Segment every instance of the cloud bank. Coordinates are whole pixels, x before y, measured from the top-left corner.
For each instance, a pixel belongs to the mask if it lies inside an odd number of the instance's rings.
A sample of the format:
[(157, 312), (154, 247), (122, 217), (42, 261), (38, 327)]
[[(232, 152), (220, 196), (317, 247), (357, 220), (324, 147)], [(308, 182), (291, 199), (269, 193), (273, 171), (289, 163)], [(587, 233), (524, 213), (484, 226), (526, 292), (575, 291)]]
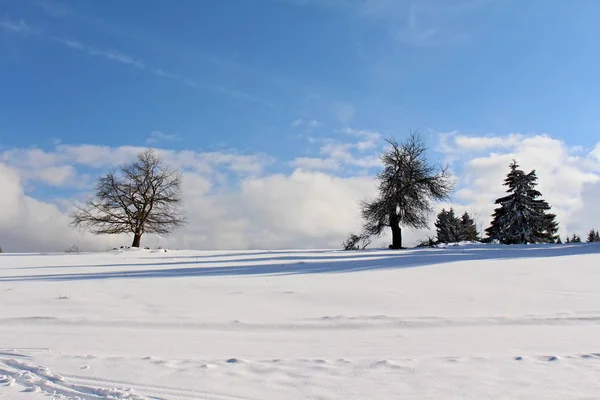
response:
[[(266, 154), (246, 154), (233, 150), (210, 152), (159, 150), (168, 163), (181, 170), (184, 176), (185, 207), (189, 222), (185, 228), (166, 238), (148, 236), (143, 239), (143, 245), (196, 249), (271, 249), (294, 248), (337, 248), (350, 231), (360, 230), (359, 201), (375, 197), (376, 189), (373, 177), (378, 167), (377, 155), (383, 145), (380, 133), (348, 128), (341, 132), (343, 139), (313, 140), (315, 156), (297, 158), (291, 161), (277, 160)], [(486, 228), (494, 207), (493, 200), (505, 193), (502, 183), (512, 159), (517, 159), (525, 170), (537, 169), (539, 188), (558, 215), (563, 236), (575, 232), (583, 234), (592, 228), (600, 228), (600, 213), (596, 204), (600, 194), (600, 144), (593, 149), (570, 148), (563, 142), (546, 135), (511, 134), (503, 136), (469, 136), (453, 132), (439, 135), (439, 143), (433, 146), (432, 157), (445, 158), (456, 175), (457, 185), (452, 203), (437, 205), (437, 209), (452, 206), (459, 212), (466, 210), (475, 215), (480, 228)], [(129, 237), (91, 236), (70, 229), (68, 214), (74, 203), (91, 192), (95, 178), (117, 165), (130, 161), (143, 148), (60, 144), (49, 150), (29, 148), (0, 151), (0, 182), (3, 192), (0, 202), (0, 245), (5, 251), (20, 252), (61, 251), (75, 243), (86, 251), (103, 250), (131, 242)], [(411, 245), (432, 232), (406, 230), (405, 244)], [(386, 246), (389, 238), (383, 237), (374, 241), (373, 246)]]

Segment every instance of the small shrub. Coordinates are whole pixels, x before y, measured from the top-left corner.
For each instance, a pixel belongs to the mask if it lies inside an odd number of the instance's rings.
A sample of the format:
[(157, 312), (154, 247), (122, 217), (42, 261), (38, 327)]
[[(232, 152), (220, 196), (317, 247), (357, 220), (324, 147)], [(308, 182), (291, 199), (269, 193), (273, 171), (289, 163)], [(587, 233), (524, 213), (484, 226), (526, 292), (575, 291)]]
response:
[(69, 248), (65, 250), (65, 253), (73, 254), (74, 253), (80, 253), (80, 250), (78, 245), (76, 243)]
[(347, 239), (342, 243), (343, 249), (347, 251), (350, 250), (364, 250), (367, 246), (371, 244), (372, 240), (369, 234), (364, 233), (359, 235), (351, 233)]
[(422, 247), (420, 248), (426, 247), (430, 247), (428, 248), (434, 247), (437, 245), (437, 241), (433, 238), (428, 236), (426, 240), (420, 241), (422, 242), (417, 243), (416, 247)]

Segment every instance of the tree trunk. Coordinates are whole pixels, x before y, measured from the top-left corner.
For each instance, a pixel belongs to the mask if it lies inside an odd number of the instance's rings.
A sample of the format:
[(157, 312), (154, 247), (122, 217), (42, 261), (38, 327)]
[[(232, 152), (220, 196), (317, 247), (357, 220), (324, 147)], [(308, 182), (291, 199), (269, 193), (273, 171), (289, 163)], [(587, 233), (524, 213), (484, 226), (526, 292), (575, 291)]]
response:
[(391, 249), (401, 249), (402, 247), (402, 231), (399, 225), (399, 220), (397, 216), (395, 215), (390, 215), (389, 222), (390, 220), (390, 225), (392, 233), (392, 242)]
[(140, 246), (141, 238), (142, 234), (141, 233), (137, 233), (133, 235), (135, 236), (134, 237), (133, 242), (131, 247), (134, 247), (139, 248)]

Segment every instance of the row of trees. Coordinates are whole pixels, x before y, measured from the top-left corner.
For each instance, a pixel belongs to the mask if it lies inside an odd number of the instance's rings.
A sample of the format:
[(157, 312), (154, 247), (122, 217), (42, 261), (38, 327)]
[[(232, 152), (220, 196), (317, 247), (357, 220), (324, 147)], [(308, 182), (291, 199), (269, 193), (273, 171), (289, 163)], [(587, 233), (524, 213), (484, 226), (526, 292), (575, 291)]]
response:
[[(547, 202), (541, 198), (541, 194), (536, 188), (538, 179), (535, 170), (527, 173), (520, 169), (517, 162), (513, 161), (510, 165), (510, 170), (504, 182), (508, 194), (499, 198), (494, 202), (499, 206), (495, 209), (490, 227), (485, 230), (487, 237), (482, 240), (489, 242), (494, 241), (505, 244), (544, 243), (556, 243), (559, 239), (558, 234), (558, 225), (555, 214), (548, 212), (551, 208)], [(437, 242), (448, 243), (463, 241), (476, 241), (480, 240), (475, 224), (466, 211), (460, 219), (454, 215), (454, 209), (444, 210), (438, 215), (435, 225), (437, 229)]]
[[(155, 151), (148, 149), (138, 155), (134, 162), (124, 165), (102, 177), (97, 182), (94, 195), (78, 207), (71, 215), (72, 226), (98, 234), (133, 234), (132, 247), (140, 247), (142, 236), (146, 233), (165, 235), (184, 225), (186, 220), (182, 212), (181, 173), (167, 166)], [(426, 228), (433, 208), (432, 202), (448, 200), (453, 189), (453, 182), (447, 168), (433, 165), (426, 159), (426, 147), (418, 132), (413, 132), (402, 144), (388, 138), (389, 147), (381, 155), (383, 169), (376, 177), (378, 184), (378, 196), (374, 200), (361, 203), (361, 210), (364, 221), (363, 230), (360, 234), (352, 234), (344, 244), (346, 249), (360, 249), (369, 245), (373, 237), (377, 237), (390, 228), (392, 235), (391, 249), (402, 249), (402, 228)], [(529, 243), (555, 243), (558, 239), (558, 225), (555, 214), (550, 212), (551, 208), (536, 188), (538, 179), (535, 170), (527, 173), (520, 169), (517, 162), (513, 161), (504, 183), (507, 188), (507, 195), (498, 198), (490, 227), (485, 230), (487, 237), (482, 240), (472, 217), (466, 212), (459, 218), (451, 208), (438, 214), (436, 224), (437, 242), (478, 241), (495, 241), (506, 244)], [(591, 231), (587, 241), (600, 241), (597, 231)]]
[(450, 207), (449, 211), (443, 210), (437, 215), (437, 219), (435, 223), (437, 238), (437, 242), (442, 243), (450, 243), (466, 241), (479, 241), (480, 237), (474, 220), (467, 212), (463, 213), (462, 217), (458, 218), (455, 214), (454, 209)]
[[(364, 221), (363, 232), (359, 234), (352, 234), (344, 244), (345, 249), (363, 248), (370, 243), (371, 237), (381, 235), (388, 226), (392, 234), (392, 243), (389, 247), (393, 249), (402, 248), (402, 227), (417, 228), (425, 228), (432, 209), (432, 202), (448, 200), (454, 185), (445, 167), (435, 167), (428, 162), (425, 155), (426, 148), (418, 133), (412, 133), (406, 141), (400, 144), (393, 140), (388, 140), (390, 148), (381, 155), (383, 169), (377, 176), (379, 195), (375, 200), (362, 203), (361, 208)], [(507, 194), (497, 199), (494, 203), (498, 206), (494, 211), (490, 225), (485, 231), (486, 237), (481, 239), (473, 218), (466, 211), (459, 219), (453, 209), (440, 211), (435, 224), (437, 236), (436, 241), (430, 238), (429, 243), (446, 243), (464, 241), (475, 241), (496, 242), (505, 244), (554, 243), (561, 242), (558, 233), (559, 225), (554, 214), (550, 212), (551, 206), (543, 199), (540, 191), (536, 188), (538, 179), (535, 169), (527, 173), (520, 168), (517, 161), (513, 161), (504, 182)], [(592, 231), (587, 241), (600, 241), (597, 231)]]
[[(598, 231), (593, 229), (588, 233), (588, 236), (586, 242), (589, 243), (600, 242), (600, 235)], [(581, 237), (577, 234), (573, 234), (572, 237), (567, 237), (565, 241), (567, 243), (581, 243), (582, 241)]]

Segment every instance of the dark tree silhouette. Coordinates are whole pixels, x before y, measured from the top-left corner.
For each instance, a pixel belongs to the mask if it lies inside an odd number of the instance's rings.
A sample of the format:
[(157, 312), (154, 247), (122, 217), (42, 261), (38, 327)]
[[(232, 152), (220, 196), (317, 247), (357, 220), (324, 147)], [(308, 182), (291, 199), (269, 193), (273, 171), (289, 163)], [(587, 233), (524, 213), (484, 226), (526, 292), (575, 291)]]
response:
[(593, 229), (589, 232), (587, 240), (588, 243), (596, 242), (600, 242), (599, 232)]
[(578, 235), (574, 233), (570, 240), (570, 243), (581, 243), (581, 237)]
[(412, 132), (405, 142), (399, 144), (393, 139), (386, 140), (391, 147), (380, 156), (384, 168), (377, 176), (379, 197), (371, 202), (363, 202), (362, 207), (362, 215), (365, 220), (364, 231), (371, 235), (381, 235), (386, 227), (390, 227), (392, 232), (392, 242), (390, 249), (402, 249), (402, 231), (401, 226), (416, 228), (427, 228), (428, 217), (432, 211), (431, 202), (448, 199), (453, 186), (450, 176), (445, 168), (437, 168), (428, 162), (425, 155), (426, 147), (418, 132)]
[(435, 223), (437, 238), (438, 243), (452, 243), (464, 241), (478, 241), (480, 240), (478, 232), (474, 221), (466, 211), (465, 211), (460, 219), (456, 216), (453, 208), (450, 208), (448, 212), (444, 209), (437, 215), (437, 219)]
[(479, 233), (475, 224), (475, 222), (468, 213), (465, 211), (460, 220), (461, 232), (460, 236), (462, 241), (471, 241), (471, 242), (480, 240)]
[(130, 233), (134, 235), (132, 247), (140, 247), (141, 238), (144, 233), (166, 235), (185, 224), (185, 219), (181, 212), (182, 201), (181, 176), (178, 171), (165, 165), (160, 156), (153, 149), (148, 149), (137, 155), (134, 162), (119, 167), (119, 173), (109, 172), (106, 176), (99, 178), (95, 188), (95, 195), (91, 197), (71, 214), (71, 226), (99, 234), (119, 234)]

